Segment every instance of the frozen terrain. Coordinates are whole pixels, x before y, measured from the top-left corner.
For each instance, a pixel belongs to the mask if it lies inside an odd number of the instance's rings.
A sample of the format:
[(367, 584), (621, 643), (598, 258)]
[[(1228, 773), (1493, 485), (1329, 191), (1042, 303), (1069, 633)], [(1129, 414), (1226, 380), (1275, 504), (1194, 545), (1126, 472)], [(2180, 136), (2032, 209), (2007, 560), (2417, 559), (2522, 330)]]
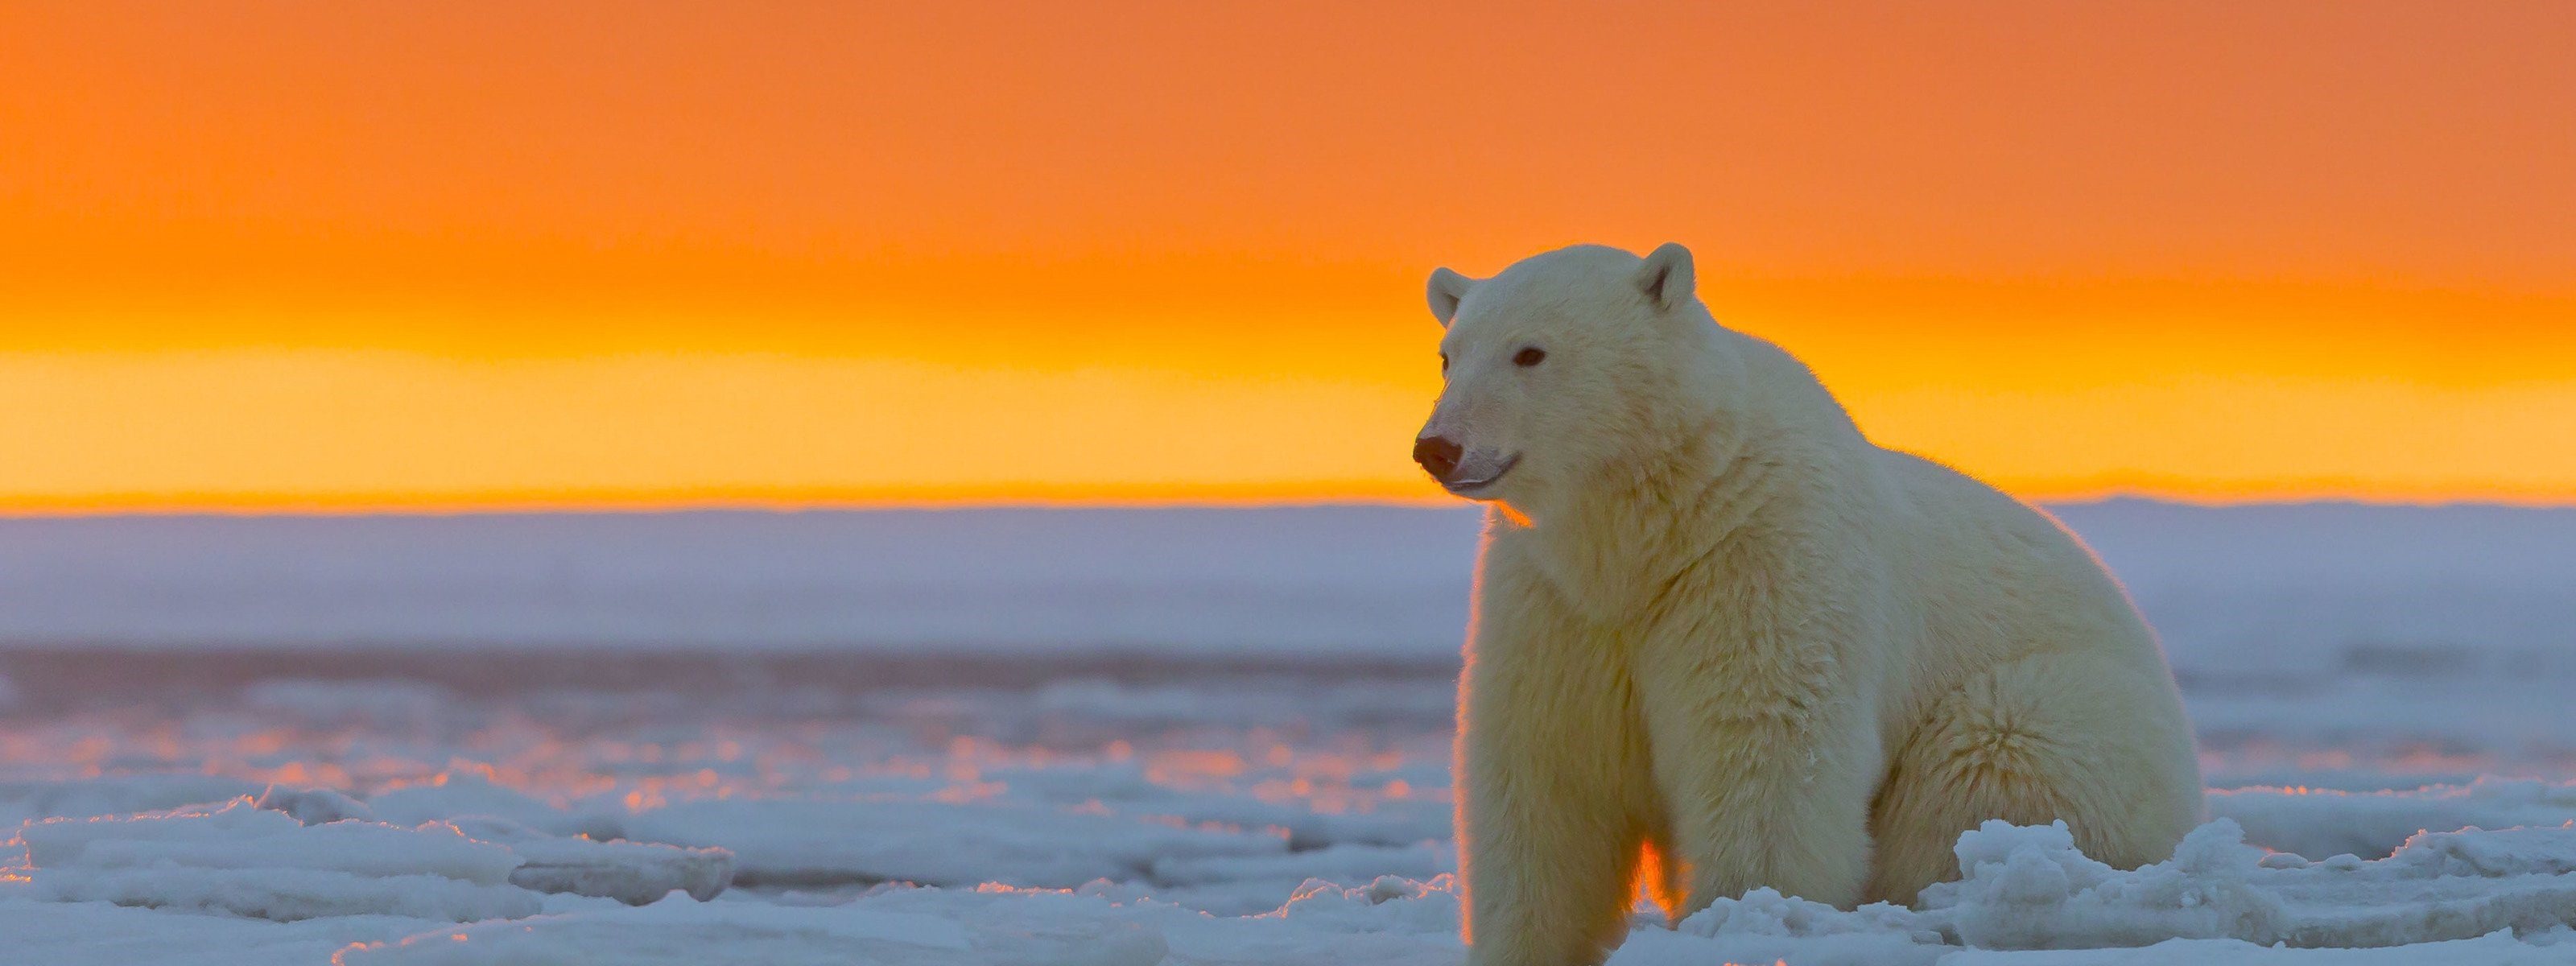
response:
[[(1316, 509), (302, 519), (139, 518), (0, 522), (0, 963), (1460, 963), (1448, 768), (1454, 661), (1476, 521), (1456, 511)], [(2166, 637), (2202, 737), (2213, 818), (2171, 863), (2124, 873), (2083, 858), (2060, 829), (1988, 826), (1959, 843), (1965, 878), (1908, 909), (1841, 911), (1759, 891), (1670, 924), (1644, 906), (1617, 964), (2576, 963), (2576, 575), (2576, 511), (2320, 506), (2207, 510), (2118, 501), (2059, 509), (2124, 576)]]

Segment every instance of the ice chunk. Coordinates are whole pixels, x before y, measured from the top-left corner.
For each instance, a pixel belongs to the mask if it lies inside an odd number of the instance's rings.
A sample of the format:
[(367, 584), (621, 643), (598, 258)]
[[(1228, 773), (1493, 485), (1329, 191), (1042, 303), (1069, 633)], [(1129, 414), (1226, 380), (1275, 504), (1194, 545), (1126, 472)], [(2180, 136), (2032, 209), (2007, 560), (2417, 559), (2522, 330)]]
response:
[(1346, 888), (1318, 878), (1303, 883), (1275, 915), (1306, 928), (1325, 928), (1345, 932), (1400, 932), (1441, 933), (1455, 930), (1460, 919), (1460, 898), (1456, 876), (1445, 873), (1422, 882), (1395, 875), (1380, 876), (1359, 887)]
[(1994, 820), (1962, 835), (1955, 849), (1965, 880), (1927, 887), (1920, 902), (1969, 946), (2005, 949), (2051, 949), (2146, 945), (2169, 939), (2234, 937), (2269, 943), (2288, 933), (2290, 912), (2279, 895), (2250, 884), (2264, 853), (2243, 843), (2242, 829), (2224, 818), (2189, 832), (2171, 860), (2126, 873), (2081, 854), (2064, 822), (2025, 828)]
[(508, 877), (511, 883), (534, 891), (611, 898), (633, 905), (650, 904), (678, 890), (700, 901), (711, 900), (731, 884), (735, 870), (732, 855), (724, 850), (569, 838), (524, 841), (512, 846), (525, 862)]
[(1966, 879), (1927, 888), (1922, 901), (1926, 916), (1969, 945), (1993, 949), (2060, 949), (2149, 945), (2173, 939), (2229, 939), (2303, 947), (2372, 947), (2471, 939), (2502, 929), (2531, 933), (2576, 925), (2576, 827), (2421, 834), (2384, 860), (2307, 863), (2266, 862), (2263, 851), (2244, 844), (2241, 828), (2222, 818), (2188, 835), (2172, 860), (2123, 873), (2077, 853), (2062, 824), (2022, 829), (1995, 821), (1962, 836), (1957, 849)]
[(1953, 949), (1928, 922), (1913, 911), (1882, 903), (1847, 911), (1762, 888), (1735, 899), (1721, 898), (1667, 930), (1650, 926), (1636, 930), (1610, 960), (1611, 966), (1728, 962), (1753, 963), (1786, 960), (1809, 966), (1928, 966)]
[(522, 863), (508, 875), (511, 883), (534, 891), (611, 898), (633, 905), (651, 904), (677, 889), (702, 902), (713, 899), (730, 885), (735, 871), (732, 853), (718, 848), (684, 848), (660, 844), (554, 837), (501, 818), (469, 817), (454, 823), (474, 838), (508, 845)]
[(403, 826), (471, 816), (501, 818), (555, 835), (590, 835), (597, 838), (621, 838), (622, 832), (610, 817), (578, 813), (494, 781), (490, 767), (466, 761), (451, 761), (449, 768), (428, 780), (384, 791), (368, 799), (366, 804), (380, 820)]
[(39, 870), (75, 865), (114, 868), (168, 865), (214, 869), (291, 868), (346, 872), (363, 876), (423, 874), (482, 884), (503, 884), (520, 860), (508, 848), (468, 838), (456, 826), (433, 822), (412, 830), (354, 820), (306, 827), (284, 813), (260, 809), (244, 798), (207, 813), (188, 811), (142, 815), (126, 819), (50, 820), (24, 825), (19, 832)]
[(286, 813), (303, 825), (315, 825), (348, 820), (372, 820), (376, 817), (367, 805), (338, 790), (323, 788), (293, 789), (271, 786), (256, 799), (258, 808)]
[(0, 962), (29, 966), (272, 966), (325, 963), (333, 951), (356, 939), (408, 934), (432, 927), (436, 923), (386, 916), (314, 918), (288, 923), (230, 915), (193, 914), (95, 902), (46, 902), (23, 898), (0, 898)]
[[(1882, 904), (1846, 911), (1760, 889), (1738, 899), (1721, 899), (1671, 929), (1640, 927), (1611, 960), (1617, 966), (1784, 959), (1801, 964), (1932, 963), (2012, 964), (2319, 961), (2333, 963), (2576, 962), (2576, 946), (2553, 946), (2550, 956), (2524, 956), (2535, 948), (2511, 937), (2564, 937), (2576, 922), (2576, 826), (2503, 832), (2469, 831), (2419, 834), (2385, 860), (2279, 861), (2245, 842), (2241, 828), (2222, 818), (2190, 832), (2169, 861), (2121, 871), (2082, 855), (2064, 823), (2025, 828), (1994, 820), (1962, 835), (1955, 848), (1966, 878), (1927, 888), (1916, 911)], [(2044, 958), (2013, 958), (2014, 950), (2048, 950)], [(2293, 958), (2274, 946), (2315, 954)]]
[(1457, 870), (1455, 850), (1444, 843), (1424, 842), (1412, 846), (1396, 847), (1344, 844), (1313, 850), (1278, 854), (1232, 855), (1160, 858), (1152, 864), (1152, 879), (1157, 883), (1183, 885), (1249, 880), (1283, 881), (1291, 886), (1312, 878), (1340, 880), (1364, 879), (1378, 875), (1394, 875), (1422, 879)]
[(1446, 842), (1424, 842), (1404, 847), (1341, 844), (1313, 850), (1263, 855), (1159, 859), (1151, 866), (1151, 894), (1157, 899), (1180, 903), (1221, 915), (1258, 913), (1278, 908), (1281, 895), (1293, 893), (1312, 881), (1369, 882), (1376, 878), (1395, 881), (1426, 880), (1456, 871), (1455, 849)]
[(243, 796), (260, 794), (265, 786), (246, 780), (191, 772), (166, 774), (128, 774), (66, 779), (0, 782), (0, 818), (10, 822), (46, 818), (82, 818), (167, 810), (187, 806), (225, 802)]
[(2433, 785), (2407, 791), (2349, 792), (2326, 789), (2258, 787), (2213, 792), (2207, 797), (2212, 816), (2233, 819), (2245, 828), (2248, 842), (2318, 860), (2347, 852), (2367, 859), (2386, 856), (2418, 831), (2446, 832), (2472, 826), (2492, 829), (2531, 826), (2561, 826), (2576, 818), (2576, 784), (2555, 784), (2538, 781), (2482, 778), (2468, 785)]
[(207, 911), (283, 921), (329, 916), (376, 914), (459, 921), (532, 915), (541, 907), (536, 894), (507, 883), (521, 859), (505, 847), (468, 838), (452, 825), (429, 824), (413, 830), (351, 820), (307, 827), (283, 812), (259, 809), (246, 797), (210, 811), (175, 811), (120, 819), (50, 820), (27, 823), (18, 830), (33, 866), (31, 888), (38, 898), (55, 901), (104, 901), (122, 905)]
[(117, 868), (77, 867), (38, 870), (33, 880), (37, 896), (59, 902), (103, 901), (128, 906), (222, 913), (285, 922), (332, 916), (383, 915), (462, 922), (521, 917), (537, 914), (541, 905), (536, 893), (505, 885), (495, 886), (428, 875), (364, 876), (344, 872), (296, 868), (200, 868), (160, 863)]

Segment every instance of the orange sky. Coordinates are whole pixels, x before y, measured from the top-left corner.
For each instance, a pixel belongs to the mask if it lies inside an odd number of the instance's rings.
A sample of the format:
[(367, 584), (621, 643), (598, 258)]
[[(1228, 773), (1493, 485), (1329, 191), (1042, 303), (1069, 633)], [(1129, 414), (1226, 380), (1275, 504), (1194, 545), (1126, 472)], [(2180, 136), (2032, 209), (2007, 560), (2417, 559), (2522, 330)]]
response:
[(0, 510), (992, 499), (1430, 498), (1405, 454), (1438, 381), (1420, 281), (1438, 263), (1485, 275), (1524, 253), (1576, 241), (1691, 244), (1713, 309), (1809, 358), (1873, 434), (2042, 498), (2125, 488), (2178, 496), (2576, 501), (2576, 27), (2576, 5), (2487, 3), (1665, 5), (505, 3), (0, 4)]

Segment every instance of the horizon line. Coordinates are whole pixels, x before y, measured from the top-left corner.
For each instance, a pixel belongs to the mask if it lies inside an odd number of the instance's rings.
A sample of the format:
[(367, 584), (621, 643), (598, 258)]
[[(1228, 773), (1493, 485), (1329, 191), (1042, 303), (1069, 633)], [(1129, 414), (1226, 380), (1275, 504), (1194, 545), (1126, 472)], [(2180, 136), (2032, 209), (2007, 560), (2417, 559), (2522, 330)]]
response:
[[(1278, 507), (1464, 508), (1470, 501), (1444, 495), (1392, 492), (1381, 486), (1335, 492), (1267, 487), (1203, 487), (1163, 489), (1132, 487), (1067, 487), (1009, 491), (992, 488), (925, 488), (911, 493), (831, 492), (716, 493), (638, 491), (308, 495), (236, 494), (142, 494), (50, 499), (0, 499), (0, 520), (130, 517), (290, 517), (580, 515), (929, 511), (1011, 509), (1244, 509)], [(2038, 506), (2088, 505), (2126, 500), (2205, 508), (2308, 505), (2337, 505), (2406, 508), (2473, 506), (2531, 509), (2576, 509), (2576, 494), (2501, 491), (2369, 492), (2343, 488), (2187, 488), (2109, 486), (2031, 491), (2004, 489), (2013, 498)]]

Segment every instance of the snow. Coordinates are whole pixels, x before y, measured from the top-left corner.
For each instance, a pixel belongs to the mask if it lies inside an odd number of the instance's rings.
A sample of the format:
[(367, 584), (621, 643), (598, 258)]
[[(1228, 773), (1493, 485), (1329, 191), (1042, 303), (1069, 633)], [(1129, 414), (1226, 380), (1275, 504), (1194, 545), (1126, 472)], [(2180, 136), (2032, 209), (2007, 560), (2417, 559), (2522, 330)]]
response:
[[(702, 964), (714, 950), (728, 961), (793, 966), (840, 966), (851, 963), (979, 964), (965, 928), (954, 921), (915, 914), (766, 906), (733, 906), (678, 910), (625, 910), (480, 925), (463, 929), (439, 931), (342, 949), (332, 957), (333, 966), (481, 966), (485, 964), (593, 962), (631, 964)], [(1156, 956), (1125, 960), (1149, 965), (1161, 960)]]
[(58, 902), (108, 902), (116, 905), (220, 913), (286, 922), (333, 916), (382, 915), (461, 922), (532, 915), (541, 907), (536, 894), (507, 884), (518, 859), (506, 848), (467, 838), (453, 825), (429, 824), (413, 830), (355, 820), (306, 826), (284, 813), (260, 809), (245, 798), (210, 808), (93, 819), (48, 819), (23, 824), (16, 835), (28, 855), (31, 891), (38, 900)]
[(1097, 879), (1125, 880), (1143, 877), (1159, 859), (1278, 855), (1287, 851), (1286, 835), (1162, 824), (1145, 818), (1024, 805), (943, 801), (818, 798), (696, 801), (649, 809), (627, 819), (627, 834), (650, 841), (725, 848), (738, 857), (743, 883), (809, 886), (898, 881), (969, 887), (992, 878), (995, 869), (1011, 869), (1013, 883), (1066, 889)]
[[(15, 743), (0, 808), (22, 817), (14, 884), (0, 883), (0, 930), (68, 909), (121, 937), (30, 925), (26, 942), (50, 961), (369, 962), (1176, 962), (1459, 962), (1456, 855), (1448, 833), (1447, 678), (1429, 673), (1406, 679), (1208, 676), (1143, 684), (1097, 679), (1035, 687), (898, 688), (779, 702), (765, 685), (683, 701), (612, 695), (449, 694), (419, 715), (312, 715), (388, 691), (380, 681), (273, 680), (162, 718), (124, 707), (8, 725), (66, 741)], [(2080, 856), (2063, 828), (1986, 827), (1961, 843), (1971, 875), (1912, 909), (1837, 910), (1762, 891), (1667, 926), (1648, 910), (1615, 962), (2012, 963), (2015, 951), (2142, 947), (2139, 962), (2273, 960), (2275, 942), (2370, 961), (2564, 961), (2576, 905), (2576, 783), (2491, 778), (2400, 790), (2248, 787), (2212, 793), (2213, 821), (2169, 864), (2123, 873)], [(220, 940), (238, 959), (210, 953), (208, 914), (262, 926)], [(209, 765), (226, 774), (85, 774), (104, 760), (128, 769)], [(2411, 762), (2344, 756), (2337, 768), (2402, 778)], [(2399, 730), (2353, 737), (2356, 748), (2403, 745)], [(2430, 958), (2392, 960), (2367, 950), (2394, 942)], [(298, 786), (272, 780), (286, 773), (338, 783)], [(640, 718), (601, 717), (616, 705), (640, 706)], [(312, 698), (292, 705), (249, 699), (283, 693)]]
[[(1476, 521), (1451, 511), (1324, 507), (1257, 510), (998, 511), (401, 518), (0, 520), (0, 937), (0, 961), (38, 963), (1390, 963), (1462, 963), (1449, 773), (1455, 654)], [(2082, 857), (2063, 828), (1988, 825), (1961, 840), (1967, 875), (1911, 908), (1834, 909), (1765, 891), (1722, 901), (1676, 924), (1643, 906), (1614, 963), (2267, 964), (2576, 963), (2576, 737), (2565, 699), (2576, 678), (2576, 511), (2281, 506), (2224, 511), (2116, 501), (2057, 509), (2118, 569), (2165, 635), (2203, 744), (2212, 818), (2171, 862), (2124, 872)]]
[[(459, 646), (1026, 652), (1121, 649), (1158, 653), (1338, 655), (1442, 660), (1454, 655), (1480, 522), (1470, 508), (1326, 507), (1038, 509), (291, 517), (0, 518), (0, 644), (108, 642), (170, 648)], [(2116, 569), (2157, 623), (2185, 673), (2310, 679), (2351, 662), (2397, 663), (2442, 675), (2506, 665), (2576, 666), (2576, 511), (2478, 506), (2406, 507), (2324, 504), (2214, 508), (2115, 500), (2051, 507)], [(435, 691), (385, 695), (389, 712), (415, 708)], [(290, 684), (263, 701), (298, 702)]]
[[(2155, 947), (2215, 956), (2270, 947), (2348, 951), (2419, 944), (2462, 943), (2521, 935), (2561, 940), (2576, 917), (2576, 827), (2421, 834), (2384, 859), (2310, 863), (2248, 845), (2236, 823), (2220, 818), (2190, 833), (2169, 862), (2120, 871), (2081, 855), (2064, 823), (2029, 828), (1992, 821), (1962, 837), (1956, 849), (1965, 877), (1930, 888), (1914, 910), (1882, 904), (1847, 912), (1762, 890), (1716, 904), (1676, 924), (1669, 938), (1644, 929), (1611, 961), (1619, 966), (1665, 962), (1794, 958), (1800, 962), (1903, 963), (2007, 961), (1984, 952)], [(1964, 947), (1978, 955), (1947, 958)]]
[(694, 848), (654, 842), (602, 841), (583, 836), (553, 837), (510, 820), (485, 817), (461, 817), (452, 822), (461, 832), (478, 839), (507, 845), (518, 861), (507, 878), (512, 885), (538, 892), (610, 898), (632, 905), (648, 905), (678, 891), (700, 901), (711, 900), (734, 883), (737, 863), (732, 854), (720, 848)]
[(407, 826), (461, 816), (500, 820), (561, 836), (593, 835), (602, 838), (618, 838), (614, 820), (597, 813), (578, 813), (496, 782), (492, 768), (472, 762), (451, 760), (448, 769), (417, 781), (398, 782), (372, 796), (364, 805), (368, 813), (379, 820)]
[(2553, 784), (2541, 781), (2481, 778), (2465, 786), (2429, 785), (2415, 790), (2350, 792), (2336, 789), (2257, 787), (2214, 791), (2208, 799), (2212, 815), (2236, 820), (2254, 840), (2269, 848), (2316, 859), (2342, 854), (2385, 856), (2418, 832), (2474, 826), (2495, 829), (2561, 825), (2576, 820), (2576, 784)]
[(149, 517), (0, 519), (0, 643), (114, 642), (191, 648), (467, 645), (1028, 650), (1080, 646), (1224, 653), (1266, 649), (1440, 657), (1454, 649), (1479, 520), (1470, 512), (1377, 507), (1248, 509), (1013, 509), (782, 513), (738, 512), (273, 518)]

